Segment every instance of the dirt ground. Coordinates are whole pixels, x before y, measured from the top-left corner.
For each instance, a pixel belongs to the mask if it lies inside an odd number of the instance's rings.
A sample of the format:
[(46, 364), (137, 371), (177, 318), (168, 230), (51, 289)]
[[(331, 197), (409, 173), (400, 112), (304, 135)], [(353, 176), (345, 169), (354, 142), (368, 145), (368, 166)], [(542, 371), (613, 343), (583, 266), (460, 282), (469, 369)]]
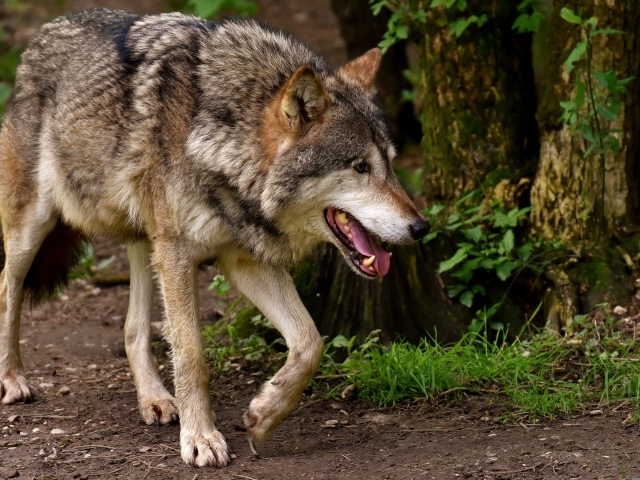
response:
[[(225, 434), (234, 457), (228, 468), (194, 469), (183, 464), (178, 454), (179, 426), (150, 427), (141, 423), (136, 404), (136, 397), (124, 352), (122, 329), (128, 301), (128, 286), (98, 287), (84, 280), (75, 280), (60, 298), (24, 312), (21, 344), (28, 378), (39, 394), (35, 403), (4, 406), (0, 408), (0, 478), (39, 479), (103, 478), (112, 479), (372, 479), (630, 479), (640, 476), (640, 456), (638, 450), (640, 427), (623, 423), (631, 409), (627, 404), (598, 415), (589, 415), (537, 424), (502, 424), (504, 408), (496, 397), (470, 397), (437, 406), (420, 403), (382, 410), (360, 401), (347, 402), (305, 394), (297, 410), (259, 450), (260, 457), (252, 456), (242, 422), (242, 413), (266, 376), (242, 370), (211, 377), (211, 395), (218, 418), (218, 427)], [(213, 296), (205, 290), (215, 272), (211, 267), (200, 270), (203, 322), (214, 322), (216, 306)], [(108, 257), (117, 248), (118, 260), (110, 266), (118, 270), (126, 269), (123, 249), (103, 242), (96, 245), (97, 260)], [(159, 348), (159, 362), (165, 381), (171, 391), (170, 365), (165, 352)], [(154, 313), (154, 329), (157, 335), (163, 318), (159, 306)]]

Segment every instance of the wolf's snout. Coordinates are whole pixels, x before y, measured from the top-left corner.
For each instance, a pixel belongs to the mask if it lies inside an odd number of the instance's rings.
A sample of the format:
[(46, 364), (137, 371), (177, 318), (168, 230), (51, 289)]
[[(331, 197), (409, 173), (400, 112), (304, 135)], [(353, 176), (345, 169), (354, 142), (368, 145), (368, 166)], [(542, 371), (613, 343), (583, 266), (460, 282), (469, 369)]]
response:
[(409, 229), (411, 236), (415, 240), (419, 240), (423, 238), (427, 235), (431, 228), (430, 224), (425, 218), (420, 218), (412, 224), (409, 225)]

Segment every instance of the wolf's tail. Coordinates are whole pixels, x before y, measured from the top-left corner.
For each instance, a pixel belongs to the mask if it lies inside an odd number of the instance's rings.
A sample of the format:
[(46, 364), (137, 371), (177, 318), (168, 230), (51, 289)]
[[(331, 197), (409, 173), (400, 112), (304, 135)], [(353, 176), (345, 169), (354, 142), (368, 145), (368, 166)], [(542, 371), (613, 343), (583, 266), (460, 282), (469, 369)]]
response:
[[(59, 220), (53, 230), (49, 233), (40, 247), (24, 280), (25, 296), (33, 303), (51, 297), (58, 292), (60, 288), (67, 284), (70, 271), (79, 261), (83, 253), (86, 240), (82, 234)], [(0, 240), (0, 260), (3, 270), (6, 260), (4, 242)]]

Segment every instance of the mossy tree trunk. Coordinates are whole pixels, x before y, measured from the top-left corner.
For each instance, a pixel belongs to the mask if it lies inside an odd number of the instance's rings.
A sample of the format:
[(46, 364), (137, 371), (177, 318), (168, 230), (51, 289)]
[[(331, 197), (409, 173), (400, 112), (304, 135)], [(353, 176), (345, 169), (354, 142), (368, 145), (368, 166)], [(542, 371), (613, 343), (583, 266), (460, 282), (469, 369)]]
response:
[(472, 25), (458, 37), (451, 34), (448, 24), (462, 14), (454, 8), (448, 11), (443, 7), (428, 11), (427, 21), (419, 44), (421, 67), (423, 142), (425, 165), (425, 189), (428, 197), (439, 202), (459, 198), (461, 194), (480, 184), (495, 183), (502, 177), (514, 179), (532, 173), (539, 146), (535, 112), (536, 99), (531, 56), (531, 35), (518, 34), (511, 28), (517, 15), (517, 2), (510, 0), (476, 0), (469, 2), (469, 11), (488, 14), (488, 21), (481, 27)]
[[(515, 5), (505, 0), (493, 11), (494, 1), (475, 2), (474, 8), (483, 8), (492, 13), (491, 19), (482, 29), (472, 28), (460, 38), (451, 37), (442, 11), (430, 11), (425, 30), (419, 33), (423, 100), (423, 125), (426, 167), (425, 188), (429, 197), (450, 199), (484, 179), (489, 172), (503, 166), (503, 175), (510, 177), (513, 166), (526, 170), (537, 153), (537, 126), (535, 120), (535, 96), (531, 63), (531, 37), (513, 34), (511, 27), (516, 15)], [(296, 283), (322, 334), (366, 335), (371, 329), (380, 328), (389, 337), (401, 336), (414, 342), (425, 336), (436, 336), (442, 340), (459, 338), (471, 319), (471, 311), (450, 300), (437, 273), (439, 261), (451, 253), (451, 243), (444, 240), (438, 244), (394, 247), (391, 272), (384, 278), (372, 282), (356, 277), (332, 247), (325, 247), (312, 262), (297, 270)], [(383, 65), (381, 76), (400, 76), (402, 71), (385, 70)], [(360, 3), (360, 16), (366, 1), (346, 3)], [(396, 99), (401, 94), (396, 86)]]
[(544, 237), (560, 239), (582, 250), (581, 246), (592, 245), (597, 240), (607, 241), (611, 236), (620, 236), (637, 227), (640, 210), (640, 110), (640, 83), (637, 79), (631, 83), (617, 122), (610, 126), (619, 130), (620, 151), (615, 155), (610, 152), (605, 155), (604, 172), (598, 155), (583, 156), (587, 147), (583, 140), (572, 136), (571, 131), (559, 121), (562, 111), (559, 102), (573, 98), (577, 71), (568, 76), (562, 64), (573, 48), (583, 37), (579, 27), (568, 23), (559, 16), (560, 9), (567, 6), (587, 18), (593, 15), (598, 18), (598, 28), (613, 28), (625, 31), (623, 35), (598, 36), (594, 38), (592, 71), (615, 70), (619, 77), (640, 76), (640, 2), (592, 0), (564, 0), (551, 2), (546, 0), (548, 25), (539, 39), (544, 57), (541, 62), (545, 67), (540, 84), (541, 98), (537, 115), (541, 136), (540, 160), (531, 195), (533, 208), (532, 219), (536, 232)]

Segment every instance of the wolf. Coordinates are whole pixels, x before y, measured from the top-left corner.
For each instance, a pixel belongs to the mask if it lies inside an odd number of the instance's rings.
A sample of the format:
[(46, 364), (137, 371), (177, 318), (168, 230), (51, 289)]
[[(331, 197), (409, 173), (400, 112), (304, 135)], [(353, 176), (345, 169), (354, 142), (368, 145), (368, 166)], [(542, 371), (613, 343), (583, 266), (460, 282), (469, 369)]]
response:
[[(289, 348), (288, 360), (251, 401), (243, 418), (251, 443), (263, 441), (294, 407), (322, 358), (323, 341), (296, 291), (287, 269), (324, 241), (335, 245), (356, 274), (369, 278), (383, 277), (390, 269), (390, 255), (379, 242), (408, 243), (424, 237), (430, 227), (397, 182), (390, 163), (395, 154), (372, 86), (382, 53), (376, 48), (336, 69), (299, 42), (247, 20), (216, 24), (181, 14), (138, 15), (122, 11), (96, 9), (59, 18), (43, 26), (24, 52), (0, 134), (0, 213), (5, 259), (0, 278), (0, 396), (2, 404), (31, 401), (35, 391), (27, 383), (19, 350), (19, 324), (23, 300), (36, 301), (54, 295), (77, 260), (84, 241), (98, 234), (126, 243), (131, 269), (130, 300), (124, 329), (125, 347), (137, 392), (140, 414), (146, 424), (166, 424), (180, 420), (180, 453), (185, 463), (197, 466), (224, 466), (230, 461), (228, 446), (216, 426), (208, 395), (209, 377), (199, 330), (199, 304), (196, 277), (197, 265), (205, 259), (216, 258), (221, 269), (282, 334)], [(156, 370), (150, 347), (150, 318), (155, 280), (159, 285), (163, 299), (174, 374), (175, 398), (167, 391)]]

